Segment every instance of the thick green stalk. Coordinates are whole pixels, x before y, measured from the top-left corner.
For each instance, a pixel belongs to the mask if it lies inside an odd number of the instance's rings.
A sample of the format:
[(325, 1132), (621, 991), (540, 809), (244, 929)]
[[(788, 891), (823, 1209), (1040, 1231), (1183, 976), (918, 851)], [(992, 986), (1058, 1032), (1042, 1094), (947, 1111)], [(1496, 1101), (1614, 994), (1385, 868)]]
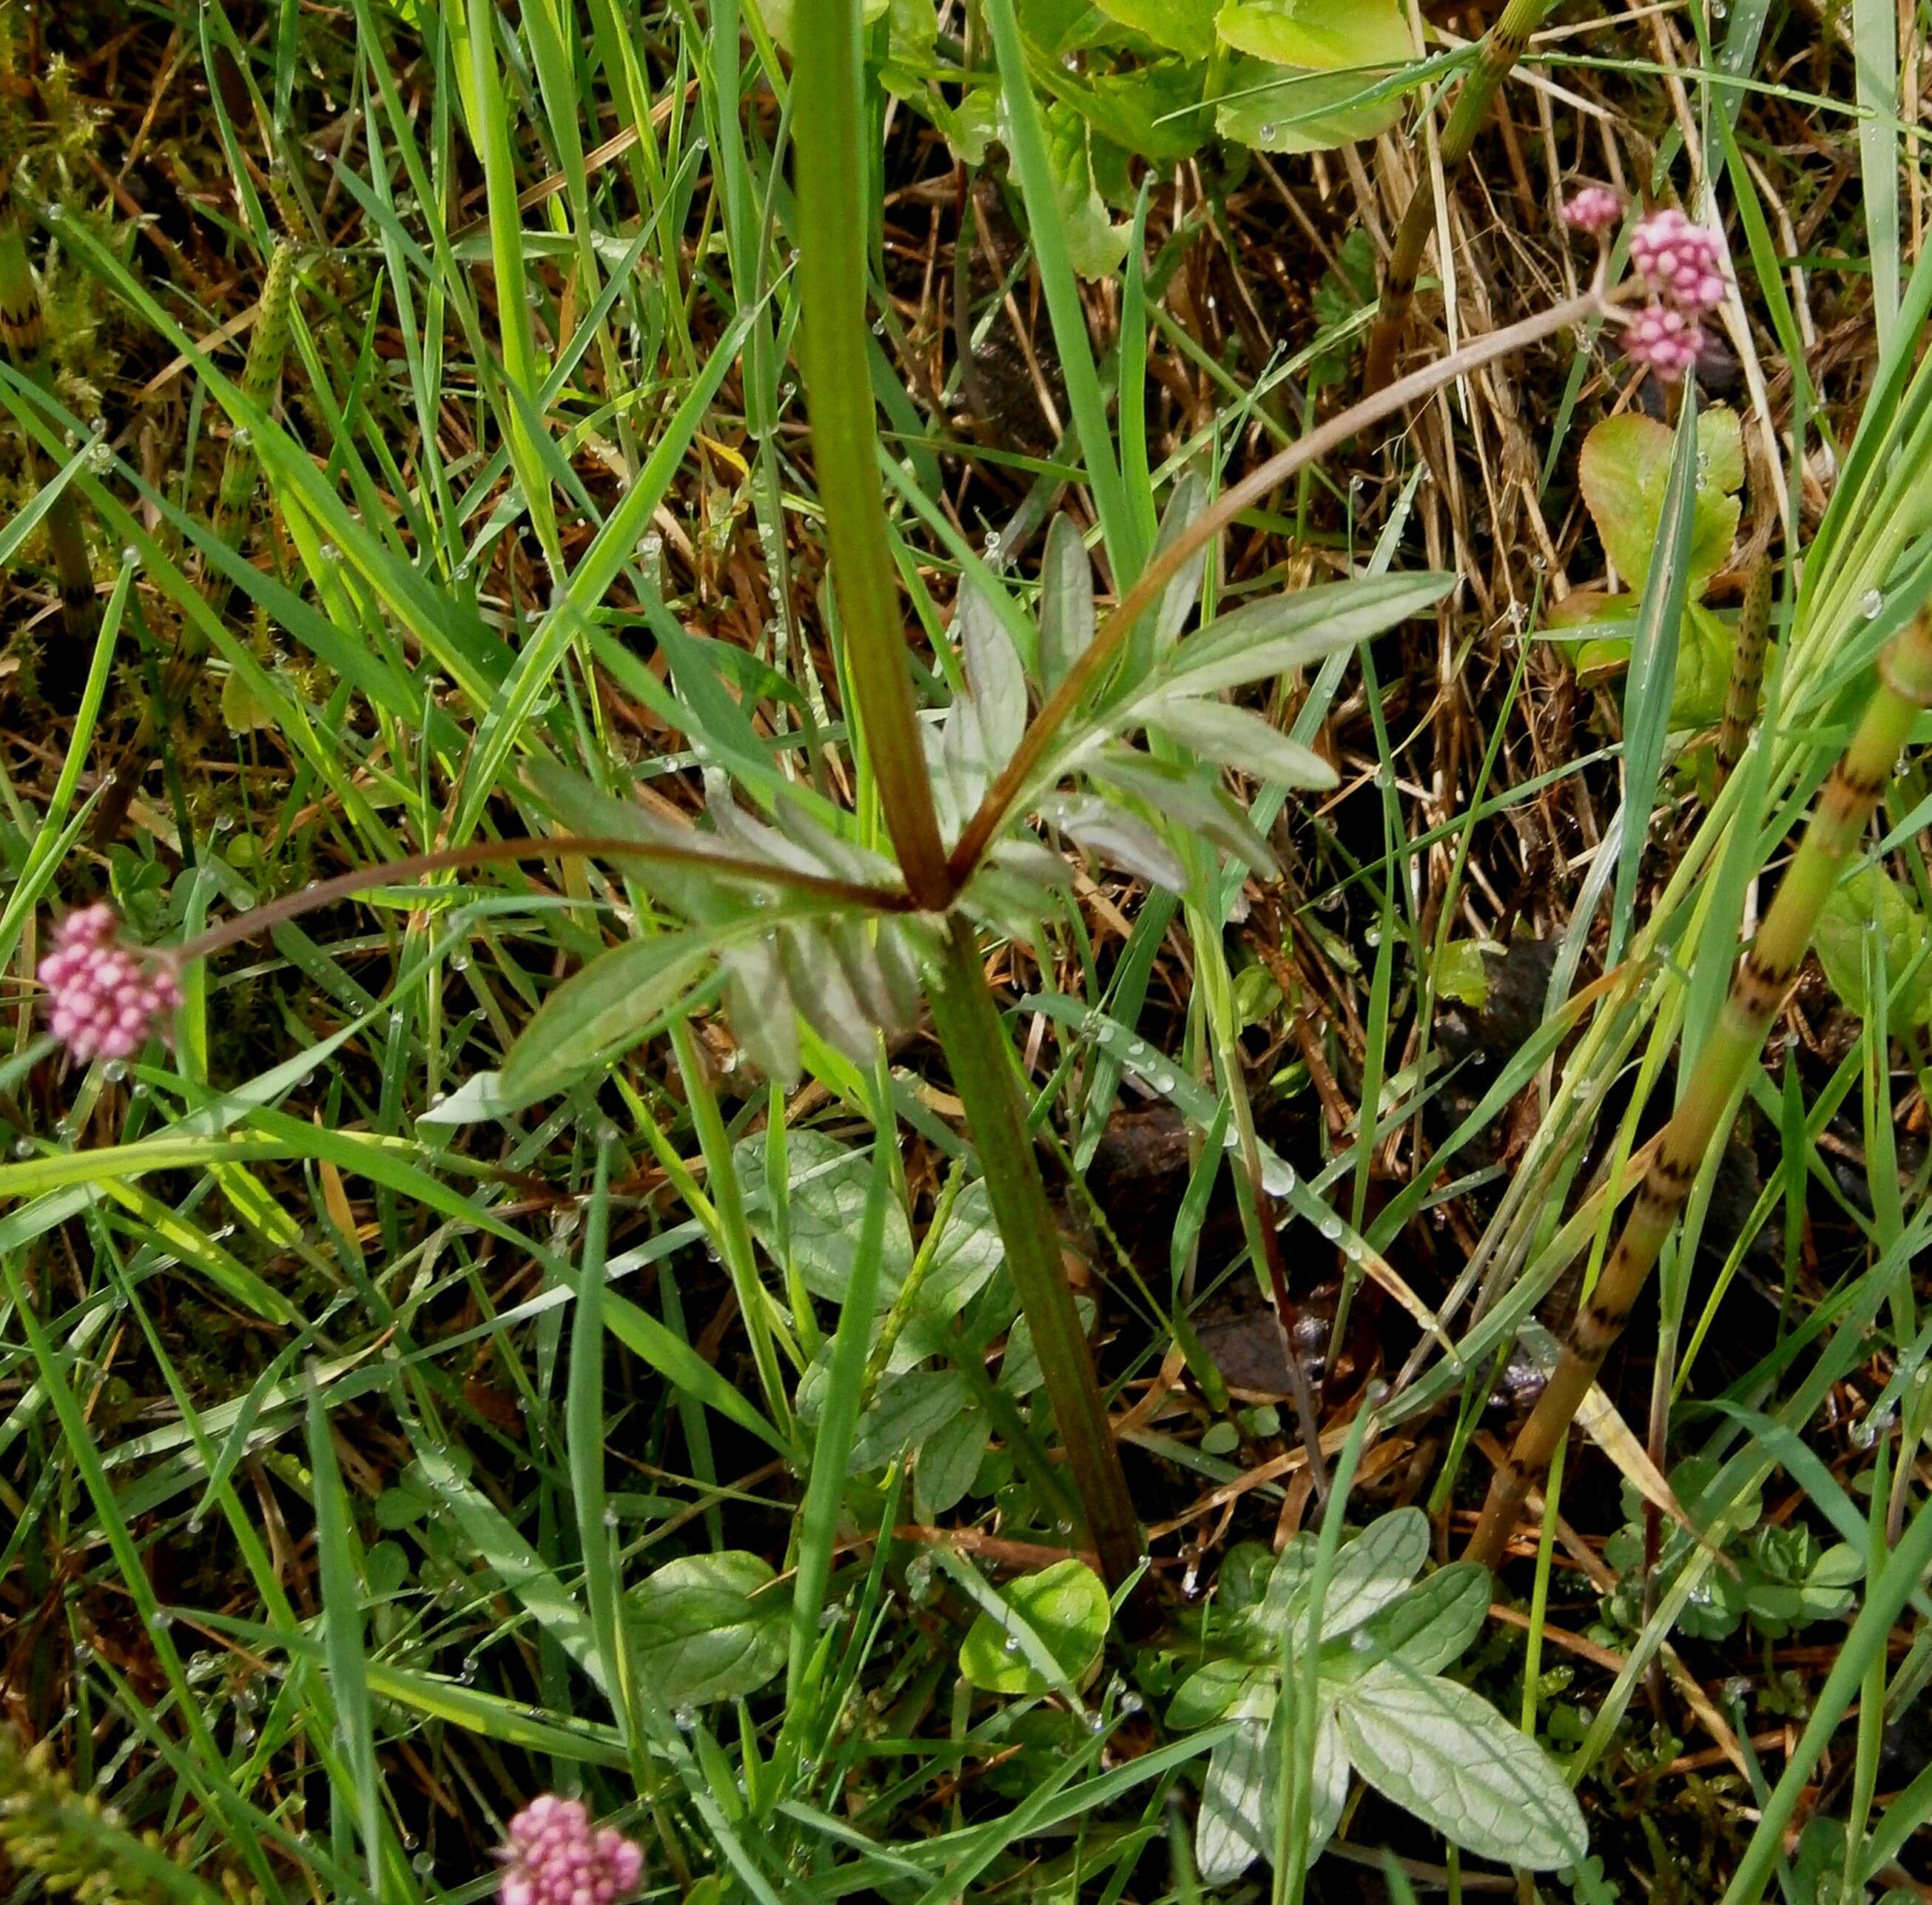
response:
[(1495, 1567), (1514, 1530), (1534, 1480), (1547, 1466), (1628, 1317), (1706, 1156), (1726, 1137), (1750, 1066), (1760, 1055), (1768, 1028), (1808, 950), (1820, 912), (1857, 846), (1918, 714), (1932, 705), (1932, 611), (1922, 611), (1880, 660), (1877, 687), (1845, 753), (1825, 785), (1804, 837), (1751, 947), (1741, 958), (1719, 1020), (1702, 1047), (1678, 1110), (1661, 1134), (1629, 1218), (1597, 1285), (1571, 1328), (1557, 1369), (1493, 1481), (1466, 1556)]
[[(64, 648), (50, 655), (45, 682), (56, 700), (77, 699), (92, 659), (94, 599), (94, 581), (77, 503), (70, 487), (56, 499), (45, 520), (59, 585)], [(30, 266), (19, 213), (12, 200), (10, 179), (0, 179), (0, 341), (15, 367), (52, 397), (56, 393), (45, 357), (46, 326), (39, 291)]]
[(1099, 1387), (1097, 1374), (1065, 1274), (1056, 1224), (1048, 1204), (1013, 1071), (1010, 1044), (989, 991), (969, 920), (956, 912), (950, 918), (932, 1010), (976, 1144), (994, 1218), (1006, 1250), (1007, 1266), (1032, 1333), (1048, 1393), (1104, 1576), (1116, 1587), (1139, 1565), (1142, 1534)]
[[(1440, 141), (1440, 163), (1445, 180), (1461, 167), (1487, 119), (1498, 86), (1522, 54), (1552, 0), (1510, 0), (1480, 43), (1474, 68), (1464, 81)], [(1398, 230), (1383, 276), (1379, 308), (1368, 346), (1364, 383), (1364, 395), (1372, 395), (1390, 382), (1424, 253), (1436, 218), (1434, 178), (1424, 154), (1420, 155), (1416, 185)]]
[[(862, 737), (911, 904), (934, 913), (949, 909), (957, 891), (938, 830), (918, 726), (878, 464), (876, 419), (866, 347), (866, 204), (860, 142), (863, 127), (858, 0), (800, 0), (794, 13), (796, 203), (800, 243), (800, 348), (826, 533)], [(933, 1014), (972, 1134), (1013, 1282), (1040, 1354), (1048, 1392), (1103, 1573), (1116, 1586), (1140, 1564), (1139, 1529), (1093, 1363), (1065, 1277), (1008, 1040), (985, 978), (969, 921), (956, 913), (949, 921)]]
[(1720, 789), (1742, 757), (1758, 709), (1767, 642), (1772, 587), (1772, 566), (1768, 557), (1759, 557), (1749, 572), (1734, 645), (1724, 714), (1714, 747), (1716, 785)]
[(866, 346), (867, 226), (860, 136), (866, 122), (861, 84), (860, 22), (857, 0), (800, 0), (794, 11), (796, 187), (800, 255), (796, 270), (802, 313), (799, 348), (834, 580), (866, 747), (907, 887), (922, 907), (943, 910), (953, 897), (920, 743), (876, 455), (876, 423)]

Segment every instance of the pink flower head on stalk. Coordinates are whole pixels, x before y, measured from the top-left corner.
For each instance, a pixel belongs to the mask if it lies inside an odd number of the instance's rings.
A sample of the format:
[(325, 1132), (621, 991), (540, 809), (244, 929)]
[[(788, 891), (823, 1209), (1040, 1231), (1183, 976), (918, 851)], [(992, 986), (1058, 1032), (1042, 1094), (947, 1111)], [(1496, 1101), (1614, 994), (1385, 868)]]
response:
[(497, 1855), (505, 1865), (500, 1886), (501, 1905), (608, 1905), (636, 1889), (642, 1873), (642, 1848), (613, 1828), (594, 1828), (583, 1802), (545, 1793), (535, 1798), (508, 1823), (508, 1843)]
[(1582, 187), (1564, 203), (1562, 212), (1565, 223), (1574, 229), (1593, 236), (1603, 234), (1617, 222), (1622, 215), (1623, 201), (1616, 192), (1606, 186), (1593, 184)]
[(98, 903), (72, 912), (55, 931), (54, 949), (39, 966), (38, 977), (50, 990), (50, 1029), (81, 1063), (100, 1056), (112, 1059), (130, 1058), (146, 1042), (162, 1014), (180, 1005), (182, 996), (175, 974), (166, 964), (147, 960), (118, 942), (118, 919), (112, 907)]
[(1715, 309), (1723, 303), (1728, 285), (1723, 273), (1720, 242), (1715, 233), (1688, 220), (1681, 211), (1670, 207), (1649, 215), (1636, 227), (1630, 240), (1632, 266), (1661, 300), (1693, 315)]
[(1625, 352), (1634, 362), (1650, 369), (1666, 382), (1675, 382), (1698, 361), (1706, 341), (1696, 317), (1673, 307), (1659, 303), (1646, 307), (1630, 319), (1624, 334)]

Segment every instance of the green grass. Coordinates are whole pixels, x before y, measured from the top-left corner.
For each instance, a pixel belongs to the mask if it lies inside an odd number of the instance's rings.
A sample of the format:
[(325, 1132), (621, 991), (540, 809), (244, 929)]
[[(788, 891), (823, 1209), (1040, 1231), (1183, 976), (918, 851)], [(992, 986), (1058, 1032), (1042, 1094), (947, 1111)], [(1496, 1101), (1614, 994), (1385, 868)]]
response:
[[(1736, 954), (1869, 690), (1879, 654), (1924, 607), (1932, 267), (1916, 251), (1924, 23), (1854, 0), (1835, 53), (1808, 17), (1668, 17), (1677, 58), (1646, 26), (1552, 17), (1500, 92), (1506, 131), (1447, 181), (1463, 332), (1484, 338), (1558, 299), (1569, 244), (1550, 214), (1610, 137), (1632, 184), (1693, 206), (1730, 238), (1754, 358), (1736, 387), (1774, 634), (1750, 744), (1720, 784), (1671, 711), (1695, 476), (1690, 405), (1648, 577), (1622, 576), (1637, 616), (1628, 687), (1580, 687), (1543, 619), (1602, 570), (1576, 453), (1621, 401), (1613, 335), (1532, 338), (1397, 417), (1336, 419), (1371, 321), (1341, 246), (1388, 221), (1339, 156), (1250, 153), (1208, 131), (1226, 50), (1162, 65), (1154, 41), (989, 0), (920, 37), (916, 6), (0, 6), (0, 142), (50, 342), (0, 367), (0, 1893), (427, 1903), (489, 1894), (505, 1822), (534, 1793), (577, 1793), (647, 1846), (646, 1897), (1320, 1900), (1514, 1887), (1358, 1780), (1334, 1843), (1309, 1861), (1320, 1649), (1297, 1660), (1274, 1725), (1268, 1859), (1205, 1885), (1195, 1859), (1208, 1768), (1249, 1723), (1173, 1717), (1176, 1690), (1238, 1642), (1237, 1583), (1296, 1530), (1313, 1531), (1317, 1604), (1346, 1540), (1400, 1504), (1429, 1511), (1437, 1555), (1461, 1547), (1510, 1419), (1490, 1401), (1511, 1354), (1558, 1335), (1612, 1253), (1634, 1161), (1716, 1034)], [(1910, 1750), (1931, 1671), (1924, 828), (1928, 792), (1909, 750), (1860, 864), (1893, 883), (1899, 931), (1846, 915), (1852, 963), (1808, 974), (1747, 1063), (1741, 1125), (1756, 1174), (1711, 1150), (1639, 1321), (1518, 1537), (1490, 1619), (1432, 1672), (1480, 1693), (1553, 1756), (1602, 1872), (1523, 1877), (1520, 1896), (1877, 1897), (1923, 1869), (1932, 1787)], [(126, 1064), (64, 1065), (39, 1017), (32, 974), (65, 907), (109, 898), (158, 947), (212, 933), (171, 1041)], [(1106, 1577), (1105, 1638), (1071, 1642), (1028, 1580), (1070, 1554)], [(1177, 684), (1214, 642), (1302, 644), (1204, 698)], [(1320, 1366), (1252, 1388), (1229, 1372), (1280, 1341), (1265, 1298)], [(1555, 943), (1512, 1019), (1499, 960), (1516, 939)], [(1026, 1690), (989, 1692), (962, 1645), (992, 1626)], [(62, 619), (76, 521), (95, 587), (91, 617)], [(1010, 154), (958, 116), (1003, 89)], [(1481, 1008), (1449, 996), (1472, 942), (1487, 942)], [(1084, 277), (1095, 201), (1126, 252)]]

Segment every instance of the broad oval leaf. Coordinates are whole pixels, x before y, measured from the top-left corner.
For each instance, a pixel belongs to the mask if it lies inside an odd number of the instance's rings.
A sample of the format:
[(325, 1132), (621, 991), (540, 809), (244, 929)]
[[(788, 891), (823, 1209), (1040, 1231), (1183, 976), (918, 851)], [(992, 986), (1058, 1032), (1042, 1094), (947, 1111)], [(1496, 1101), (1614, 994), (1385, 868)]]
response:
[(499, 1108), (514, 1109), (558, 1090), (575, 1077), (634, 1044), (670, 1011), (712, 957), (711, 947), (688, 932), (628, 942), (602, 954), (549, 995), (515, 1041), (499, 1074)]
[[(1606, 552), (1628, 583), (1639, 583), (1648, 571), (1668, 488), (1676, 437), (1670, 427), (1634, 413), (1606, 419), (1593, 427), (1584, 441), (1579, 464), (1579, 484)], [(1740, 424), (1735, 412), (1720, 406), (1700, 413), (1697, 419), (1697, 468), (1685, 572), (1688, 593), (1695, 599), (1709, 578), (1729, 558), (1742, 512), (1737, 494), (1744, 474)]]
[(1882, 868), (1874, 867), (1856, 870), (1839, 882), (1820, 908), (1815, 936), (1818, 956), (1827, 978), (1846, 1008), (1862, 1020), (1870, 1017), (1871, 1002), (1867, 973), (1868, 945), (1872, 945), (1874, 972), (1881, 948), (1885, 984), (1891, 990), (1892, 1026), (1895, 1033), (1901, 1024), (1922, 1025), (1932, 1017), (1932, 962), (1922, 963), (1900, 991), (1900, 982), (1926, 940), (1927, 921), (1904, 889)]
[(1406, 86), (1396, 85), (1384, 93), (1374, 72), (1330, 72), (1244, 59), (1236, 62), (1228, 74), (1227, 91), (1216, 112), (1216, 128), (1222, 137), (1256, 149), (1280, 153), (1314, 152), (1373, 138), (1393, 125), (1403, 113)]
[(1409, 32), (1396, 0), (1228, 0), (1216, 17), (1220, 38), (1235, 50), (1276, 65), (1330, 72), (1354, 68), (1401, 66), (1414, 56)]
[(1205, 60), (1214, 52), (1216, 0), (1096, 0), (1100, 13), (1196, 61)]
[(1176, 1689), (1167, 1709), (1168, 1725), (1176, 1730), (1195, 1730), (1215, 1723), (1259, 1685), (1272, 1684), (1279, 1669), (1274, 1667), (1258, 1667), (1236, 1658), (1210, 1660), (1189, 1675)]
[(1545, 1870), (1579, 1863), (1588, 1852), (1587, 1833), (1578, 1803), (1553, 1759), (1486, 1701), (1469, 1690), (1438, 1677), (1414, 1674), (1394, 1663), (1376, 1669), (1346, 1692), (1334, 1709), (1351, 1760), (1370, 1784), (1462, 1847), (1505, 1864)]
[(727, 1550), (682, 1558), (659, 1568), (634, 1591), (630, 1600), (631, 1627), (638, 1664), (658, 1698), (670, 1706), (693, 1705), (748, 1695), (769, 1682), (785, 1664), (789, 1639), (789, 1595), (774, 1585), (775, 1572), (761, 1558), (747, 1551)]
[(1211, 1885), (1231, 1883), (1268, 1851), (1270, 1837), (1267, 1784), (1267, 1744), (1274, 1701), (1272, 1690), (1265, 1694), (1266, 1710), (1256, 1717), (1244, 1716), (1236, 1732), (1215, 1747), (1210, 1756), (1196, 1821), (1194, 1857), (1201, 1879)]
[[(1004, 1590), (1006, 1605), (1042, 1645), (1068, 1683), (1078, 1682), (1099, 1656), (1110, 1619), (1108, 1597), (1101, 1579), (1084, 1562), (1070, 1558), (1040, 1571), (1015, 1578)], [(1036, 1694), (1047, 1691), (1053, 1683), (1032, 1665), (1012, 1629), (982, 1612), (960, 1645), (959, 1663), (962, 1675), (969, 1684), (987, 1692), (1004, 1694)]]

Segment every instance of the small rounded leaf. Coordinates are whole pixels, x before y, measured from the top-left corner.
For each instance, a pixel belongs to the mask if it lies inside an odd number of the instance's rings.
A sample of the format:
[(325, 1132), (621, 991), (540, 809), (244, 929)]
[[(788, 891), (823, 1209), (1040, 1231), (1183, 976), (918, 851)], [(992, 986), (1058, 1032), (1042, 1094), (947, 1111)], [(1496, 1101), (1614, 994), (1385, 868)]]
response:
[[(1097, 1660), (1108, 1624), (1111, 1611), (1105, 1585), (1083, 1561), (1070, 1558), (1039, 1572), (1016, 1578), (1005, 1589), (1006, 1603), (1059, 1667), (1063, 1681), (1076, 1683)], [(1015, 1628), (982, 1612), (970, 1629), (959, 1651), (960, 1672), (968, 1683), (986, 1691), (1012, 1695), (1042, 1693), (1054, 1684), (1032, 1664)]]

